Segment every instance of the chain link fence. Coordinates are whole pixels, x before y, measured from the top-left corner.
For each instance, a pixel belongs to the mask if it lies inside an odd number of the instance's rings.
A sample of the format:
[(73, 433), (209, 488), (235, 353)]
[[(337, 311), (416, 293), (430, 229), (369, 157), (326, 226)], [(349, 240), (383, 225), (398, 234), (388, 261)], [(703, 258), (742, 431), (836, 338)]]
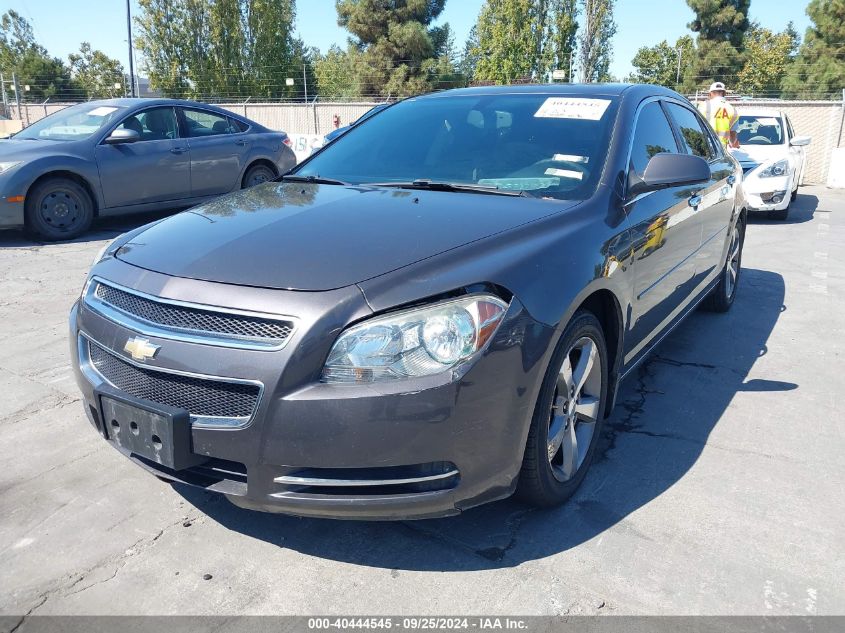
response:
[[(753, 100), (734, 102), (740, 113), (743, 109), (764, 107), (782, 110), (790, 118), (796, 134), (811, 136), (813, 141), (807, 149), (807, 160), (804, 179), (805, 183), (825, 183), (828, 179), (833, 148), (845, 147), (845, 101), (809, 101)], [(215, 104), (272, 129), (283, 130), (289, 134), (321, 136), (334, 129), (336, 121), (340, 126), (348, 125), (379, 102), (372, 100), (344, 102), (279, 103), (221, 102)], [(19, 112), (16, 105), (10, 103), (9, 110), (10, 118), (22, 120), (24, 125), (28, 125), (73, 103), (48, 103), (38, 104), (22, 104)]]

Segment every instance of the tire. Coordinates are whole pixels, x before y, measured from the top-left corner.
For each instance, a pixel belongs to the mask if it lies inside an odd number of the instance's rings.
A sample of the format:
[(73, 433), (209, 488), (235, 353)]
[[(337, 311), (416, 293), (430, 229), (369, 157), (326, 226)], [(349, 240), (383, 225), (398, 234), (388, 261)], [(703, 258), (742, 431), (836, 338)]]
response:
[(274, 169), (267, 165), (262, 163), (259, 163), (251, 166), (246, 172), (242, 181), (242, 188), (244, 189), (255, 186), (274, 179), (277, 175)]
[(25, 220), (27, 229), (37, 237), (45, 241), (54, 241), (75, 239), (89, 229), (94, 217), (94, 206), (90, 196), (84, 187), (73, 179), (56, 177), (40, 182), (27, 193), (25, 205)]
[[(566, 501), (577, 490), (592, 462), (603, 427), (608, 385), (608, 362), (605, 339), (599, 322), (592, 313), (582, 310), (577, 312), (564, 331), (554, 353), (542, 385), (529, 431), (517, 488), (517, 496), (531, 505), (542, 507), (556, 506)], [(593, 361), (573, 399), (572, 380), (578, 377), (584, 355), (591, 350)], [(560, 442), (556, 448), (550, 446), (549, 433), (554, 428), (558, 429)]]
[(723, 313), (728, 311), (732, 306), (736, 296), (741, 269), (741, 263), (745, 232), (745, 224), (740, 219), (732, 230), (726, 263), (724, 268), (720, 275), (720, 280), (702, 304), (704, 309), (713, 312)]

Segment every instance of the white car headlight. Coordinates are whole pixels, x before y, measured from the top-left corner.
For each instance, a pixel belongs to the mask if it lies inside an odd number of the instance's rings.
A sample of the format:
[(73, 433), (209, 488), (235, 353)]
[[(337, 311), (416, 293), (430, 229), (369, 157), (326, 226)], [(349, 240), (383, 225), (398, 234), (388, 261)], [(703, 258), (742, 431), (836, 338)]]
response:
[(508, 305), (499, 298), (489, 295), (468, 295), (427, 306), (401, 311), (370, 319), (343, 332), (333, 346), (323, 370), (323, 381), (331, 383), (367, 383), (433, 375), (452, 368), (483, 348), (493, 335), (505, 314)]
[(763, 169), (759, 174), (760, 177), (776, 177), (786, 175), (789, 167), (789, 163), (787, 159), (783, 159), (776, 162)]
[(0, 174), (1, 174), (21, 164), (22, 161), (16, 161), (12, 162), (0, 162)]

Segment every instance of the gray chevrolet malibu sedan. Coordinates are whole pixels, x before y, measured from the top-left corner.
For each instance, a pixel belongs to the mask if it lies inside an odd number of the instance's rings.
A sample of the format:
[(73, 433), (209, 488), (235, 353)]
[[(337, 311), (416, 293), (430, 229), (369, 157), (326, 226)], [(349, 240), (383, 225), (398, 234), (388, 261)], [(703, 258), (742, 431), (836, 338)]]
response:
[(373, 116), (274, 182), (230, 195), (123, 235), (107, 246), (98, 258), (69, 319), (73, 359), (88, 418), (103, 440), (156, 476), (222, 493), (240, 507), (304, 515), (364, 519), (420, 518), (447, 515), (516, 493), (541, 507), (561, 503), (573, 494), (587, 473), (620, 383), (696, 305), (727, 312), (736, 296), (746, 218), (736, 192), (741, 171), (688, 101), (674, 92), (653, 86), (559, 85), (470, 88), (408, 99)]
[(189, 101), (166, 99), (114, 99), (82, 103), (59, 111), (40, 120), (0, 144), (0, 228), (25, 228), (44, 241), (71, 239), (85, 232), (94, 218), (152, 210), (186, 208), (219, 195), (265, 182), (294, 167), (296, 160), (286, 133), (270, 130), (250, 120), (217, 107)]

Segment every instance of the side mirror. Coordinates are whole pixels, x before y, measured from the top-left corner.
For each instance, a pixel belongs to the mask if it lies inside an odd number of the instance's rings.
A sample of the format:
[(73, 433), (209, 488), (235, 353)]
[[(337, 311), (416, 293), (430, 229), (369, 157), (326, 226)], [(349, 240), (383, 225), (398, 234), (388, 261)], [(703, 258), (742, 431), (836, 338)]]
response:
[(811, 141), (811, 137), (807, 136), (797, 136), (792, 138), (790, 142), (790, 146), (805, 146), (810, 145)]
[(133, 143), (140, 140), (140, 135), (136, 130), (125, 128), (117, 128), (103, 141), (106, 144), (115, 145), (120, 144)]
[(647, 164), (641, 180), (632, 187), (630, 193), (636, 194), (670, 187), (688, 185), (710, 181), (710, 170), (706, 161), (700, 157), (686, 154), (666, 153), (658, 153), (651, 157)]

